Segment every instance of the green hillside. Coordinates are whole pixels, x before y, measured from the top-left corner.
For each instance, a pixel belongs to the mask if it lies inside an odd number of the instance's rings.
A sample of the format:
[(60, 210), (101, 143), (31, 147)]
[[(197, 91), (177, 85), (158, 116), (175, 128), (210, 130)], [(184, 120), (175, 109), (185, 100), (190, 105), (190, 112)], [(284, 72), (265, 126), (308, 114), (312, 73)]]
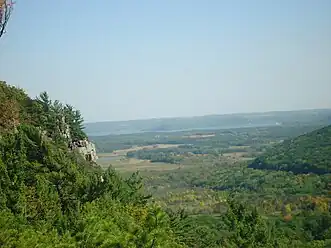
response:
[(69, 150), (67, 144), (69, 140), (66, 127), (69, 127), (70, 139), (78, 139), (86, 136), (82, 128), (82, 118), (79, 111), (68, 105), (64, 105), (57, 101), (52, 101), (45, 92), (35, 99), (30, 98), (24, 91), (8, 85), (4, 82), (0, 82), (0, 247), (178, 247), (182, 247), (171, 232), (169, 216), (157, 206), (147, 204), (147, 198), (141, 191), (141, 180), (136, 173), (124, 181), (114, 170), (110, 169), (103, 171), (84, 160), (82, 156)]
[[(82, 123), (83, 118), (78, 110), (71, 106), (52, 100), (45, 91), (35, 98), (29, 97), (23, 90), (9, 85), (0, 81), (0, 247), (8, 248), (43, 247), (74, 247), (161, 248), (190, 247), (194, 248), (239, 247), (324, 247), (329, 236), (329, 219), (326, 206), (321, 214), (314, 206), (305, 212), (311, 217), (303, 225), (296, 221), (296, 226), (311, 236), (302, 238), (300, 232), (293, 243), (291, 239), (293, 236), (291, 232), (277, 227), (286, 225), (280, 218), (275, 221), (268, 219), (255, 207), (240, 201), (235, 196), (224, 191), (221, 201), (217, 198), (217, 215), (188, 215), (185, 208), (175, 210), (163, 205), (146, 194), (141, 177), (136, 173), (122, 177), (111, 167), (103, 171), (99, 166), (86, 160), (80, 153), (68, 148), (68, 142), (86, 138)], [(220, 185), (219, 166), (216, 172), (205, 168), (203, 173), (193, 174), (187, 179), (194, 187), (204, 174), (211, 172), (206, 185)], [(238, 168), (231, 166), (224, 178), (231, 177), (232, 181), (220, 180), (227, 189), (238, 182)], [(241, 185), (258, 185), (254, 175), (250, 174), (240, 173), (249, 180)], [(263, 178), (263, 171), (250, 170), (262, 175), (258, 182), (269, 181)], [(324, 188), (322, 178), (317, 188)], [(181, 183), (184, 179), (176, 170)], [(319, 202), (324, 203), (327, 199), (319, 198)], [(288, 177), (282, 176), (280, 182)], [(203, 208), (204, 202), (198, 204)], [(178, 203), (185, 201), (183, 197)]]
[[(180, 212), (165, 211), (144, 193), (142, 178), (136, 173), (123, 179), (112, 167), (105, 170), (88, 161), (79, 153), (68, 148), (68, 141), (87, 138), (82, 125), (83, 119), (79, 111), (68, 105), (64, 105), (58, 101), (52, 101), (45, 91), (36, 98), (31, 98), (22, 90), (0, 81), (0, 247), (11, 248), (40, 247), (114, 247), (118, 248), (131, 247), (171, 248), (182, 247), (237, 247), (237, 244), (244, 242), (255, 247), (270, 247), (276, 241), (265, 232), (267, 223), (253, 210), (229, 201), (228, 208), (218, 229), (220, 233), (226, 231), (226, 235), (220, 237), (216, 240), (211, 236), (206, 236), (208, 230)], [(250, 234), (241, 231), (235, 226), (246, 229)], [(236, 219), (236, 226), (231, 225), (233, 219)], [(240, 219), (244, 212), (247, 218)]]
[(286, 140), (265, 152), (262, 156), (255, 159), (249, 166), (250, 168), (261, 169), (276, 170), (291, 171), (295, 173), (313, 173), (320, 174), (331, 173), (331, 125), (325, 127), (292, 139)]

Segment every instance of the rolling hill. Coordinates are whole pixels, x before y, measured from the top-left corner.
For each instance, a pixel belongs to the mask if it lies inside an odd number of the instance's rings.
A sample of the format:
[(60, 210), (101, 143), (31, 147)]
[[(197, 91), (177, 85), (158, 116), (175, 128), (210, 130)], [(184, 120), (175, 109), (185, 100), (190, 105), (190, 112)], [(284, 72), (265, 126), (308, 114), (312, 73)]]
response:
[(236, 128), (251, 127), (276, 126), (303, 125), (311, 125), (311, 124), (323, 126), (330, 124), (331, 109), (314, 109), (312, 110), (279, 111), (260, 113), (252, 113), (213, 115), (190, 117), (152, 119), (124, 121), (113, 121), (89, 123), (85, 123), (85, 132), (90, 136), (103, 136), (113, 134), (127, 134), (147, 132), (170, 132), (196, 130), (208, 130)]
[(294, 173), (313, 173), (320, 174), (331, 173), (331, 125), (325, 127), (285, 141), (271, 148), (262, 155), (254, 160), (249, 166), (249, 168), (262, 169), (275, 170), (290, 171)]

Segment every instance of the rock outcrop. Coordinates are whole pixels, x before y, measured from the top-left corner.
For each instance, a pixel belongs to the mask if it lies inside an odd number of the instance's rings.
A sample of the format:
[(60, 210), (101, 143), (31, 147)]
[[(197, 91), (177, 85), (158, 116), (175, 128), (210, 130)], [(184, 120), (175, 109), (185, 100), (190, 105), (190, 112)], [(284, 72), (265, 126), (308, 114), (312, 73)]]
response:
[(98, 157), (97, 157), (95, 144), (91, 142), (86, 139), (82, 140), (72, 139), (70, 132), (70, 127), (66, 122), (64, 117), (62, 117), (59, 122), (60, 122), (59, 129), (61, 134), (65, 139), (70, 140), (69, 143), (69, 148), (72, 150), (78, 151), (85, 159), (86, 161), (93, 162), (95, 163)]
[(66, 122), (65, 118), (64, 116), (60, 116), (58, 119), (59, 124), (58, 125), (59, 130), (63, 138), (68, 139), (66, 140), (71, 140), (70, 127)]
[(82, 154), (85, 159), (86, 160), (90, 162), (96, 162), (96, 161), (98, 157), (97, 157), (95, 144), (91, 142), (86, 139), (82, 140), (74, 140), (71, 142), (69, 142), (69, 148), (72, 150), (78, 151), (81, 155)]

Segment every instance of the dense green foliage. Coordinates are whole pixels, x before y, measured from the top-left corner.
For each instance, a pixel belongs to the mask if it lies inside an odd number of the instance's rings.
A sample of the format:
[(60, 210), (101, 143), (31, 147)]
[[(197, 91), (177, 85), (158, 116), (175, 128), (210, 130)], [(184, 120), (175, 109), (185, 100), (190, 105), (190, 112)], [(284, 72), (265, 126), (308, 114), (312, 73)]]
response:
[(271, 149), (255, 160), (249, 167), (260, 169), (278, 170), (291, 171), (297, 173), (315, 173), (320, 174), (331, 173), (331, 125), (326, 127), (322, 128), (295, 138), (286, 140), (282, 143)]
[(37, 128), (44, 133), (50, 138), (57, 141), (59, 140), (80, 139), (87, 137), (83, 130), (83, 119), (79, 110), (74, 109), (71, 105), (64, 105), (57, 100), (53, 101), (51, 100), (46, 92), (42, 92), (36, 99), (32, 99), (21, 89), (8, 85), (4, 82), (0, 80), (0, 133), (3, 133), (14, 130), (19, 124), (29, 124), (29, 125)]
[(161, 162), (175, 164), (175, 163), (179, 163), (182, 159), (183, 158), (179, 157), (176, 149), (168, 148), (170, 149), (162, 149), (144, 150), (132, 151), (128, 152), (126, 156), (129, 158), (136, 158), (145, 160), (149, 160), (152, 162)]
[[(198, 229), (203, 229), (205, 238), (195, 236), (194, 242), (206, 242), (208, 238), (210, 243), (216, 242), (221, 237), (230, 229), (221, 224), (227, 209), (227, 201), (229, 194), (239, 204), (243, 204), (245, 211), (257, 211), (265, 230), (274, 234), (269, 238), (279, 245), (269, 247), (313, 247), (318, 244), (323, 248), (331, 240), (331, 200), (329, 195), (330, 189), (330, 174), (322, 175), (313, 174), (309, 175), (301, 174), (296, 175), (290, 172), (257, 170), (248, 168), (245, 164), (237, 165), (230, 161), (225, 161), (214, 158), (201, 158), (197, 161), (191, 161), (180, 170), (158, 173), (146, 172), (147, 179), (145, 183), (160, 205), (172, 211), (183, 209), (188, 215), (185, 219), (185, 223)], [(200, 248), (209, 246), (196, 246)]]
[(194, 131), (188, 131), (169, 133), (170, 132), (128, 134), (101, 136), (92, 136), (91, 138), (97, 145), (98, 151), (107, 153), (115, 150), (132, 148), (131, 147), (136, 145), (141, 146), (159, 144), (172, 144), (181, 145), (181, 152), (186, 152), (188, 151), (199, 154), (207, 154), (216, 152), (220, 153), (229, 152), (233, 152), (233, 150), (225, 150), (232, 146), (249, 146), (252, 150), (261, 151), (272, 143), (281, 141), (288, 138), (295, 137), (304, 133), (312, 131), (323, 126), (317, 123), (314, 123), (310, 125), (298, 125), (245, 128), (236, 128), (224, 130), (202, 130), (198, 133)]
[[(180, 163), (178, 170), (158, 174), (150, 173), (143, 179), (136, 172), (123, 178), (110, 166), (106, 171), (97, 166), (93, 166), (67, 147), (67, 141), (86, 138), (81, 114), (71, 106), (52, 101), (45, 92), (35, 99), (28, 97), (24, 91), (0, 82), (0, 247), (166, 247), (319, 247), (329, 247), (331, 237), (331, 219), (329, 191), (329, 174), (321, 175), (311, 174), (305, 175), (282, 171), (268, 171), (251, 169), (244, 163), (235, 162), (223, 154), (237, 152), (251, 153), (260, 152), (267, 147), (304, 130), (310, 130), (313, 126), (263, 128), (205, 131), (198, 134), (189, 132), (157, 135), (153, 134), (135, 135), (136, 140), (129, 136), (117, 136), (118, 147), (149, 144), (180, 144), (176, 147), (133, 151), (126, 156), (171, 163)], [(322, 138), (318, 144), (322, 147), (328, 142)], [(326, 150), (321, 150), (325, 156), (322, 161), (328, 160)], [(112, 141), (112, 147), (107, 149), (114, 149), (116, 141)]]
[[(82, 127), (82, 119), (79, 113), (69, 106), (63, 106), (57, 101), (52, 102), (46, 93), (42, 93), (37, 99), (30, 99), (23, 91), (1, 83), (0, 100), (1, 109), (8, 110), (5, 115), (1, 115), (0, 148), (0, 247), (7, 247), (167, 247), (182, 247), (171, 232), (169, 216), (157, 206), (147, 205), (147, 197), (141, 191), (141, 179), (136, 173), (124, 180), (111, 168), (105, 171), (90, 165), (77, 154), (68, 151), (65, 137), (61, 125), (69, 124), (71, 137), (78, 138), (85, 136)], [(63, 121), (63, 116), (68, 123)], [(10, 105), (14, 109), (8, 109)]]
[[(171, 212), (176, 211), (185, 211), (175, 215), (177, 219), (182, 219), (174, 227), (181, 239), (190, 247), (329, 247), (331, 243), (331, 221), (330, 174), (302, 174), (285, 171), (265, 170), (259, 170), (247, 167), (246, 157), (267, 149), (267, 154), (274, 149), (278, 149), (283, 143), (278, 145), (283, 139), (287, 140), (293, 136), (311, 132), (316, 126), (299, 126), (257, 128), (216, 131), (218, 135), (210, 136), (210, 131), (202, 131), (198, 134), (185, 132), (162, 134), (156, 137), (149, 133), (144, 134), (120, 135), (118, 139), (123, 143), (132, 141), (136, 145), (143, 145), (147, 140), (150, 145), (159, 143), (155, 138), (162, 139), (162, 143), (185, 144), (165, 149), (160, 146), (150, 146), (145, 148), (127, 152), (127, 156), (142, 159), (149, 159), (153, 156), (159, 155), (180, 157), (178, 169), (165, 171), (148, 171), (142, 172), (145, 177), (145, 185), (159, 205)], [(202, 156), (198, 153), (194, 154), (195, 149), (207, 149), (204, 151), (216, 151), (215, 155), (207, 152)], [(229, 207), (227, 200), (230, 195), (237, 202)], [(313, 144), (314, 149), (323, 151), (322, 143)], [(331, 153), (324, 153), (325, 161), (330, 159)], [(257, 236), (261, 237), (262, 243), (254, 243)], [(314, 133), (324, 133), (325, 127)], [(231, 212), (236, 212), (235, 217), (231, 220)], [(252, 238), (248, 235), (255, 232)], [(166, 165), (155, 164), (157, 167)], [(255, 228), (253, 223), (258, 223)]]

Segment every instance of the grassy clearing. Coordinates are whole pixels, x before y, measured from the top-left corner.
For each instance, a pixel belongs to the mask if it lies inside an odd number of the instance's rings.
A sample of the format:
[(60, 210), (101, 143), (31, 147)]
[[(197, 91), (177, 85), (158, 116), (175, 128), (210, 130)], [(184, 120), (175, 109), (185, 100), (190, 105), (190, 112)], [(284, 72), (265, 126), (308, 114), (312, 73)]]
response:
[(241, 160), (252, 159), (246, 156), (250, 154), (247, 152), (232, 152), (230, 153), (224, 153), (223, 156), (231, 159), (237, 160)]
[(121, 172), (134, 172), (138, 170), (139, 171), (163, 171), (172, 170), (180, 168), (180, 165), (176, 164), (160, 163), (151, 163), (150, 161), (146, 160), (141, 160), (133, 158), (128, 159), (126, 158), (122, 158), (120, 159), (104, 161), (98, 161), (99, 165), (100, 165), (105, 168), (109, 166), (111, 164), (112, 167)]
[(111, 153), (108, 153), (104, 155), (107, 156), (125, 156), (128, 152), (141, 150), (145, 149), (146, 150), (158, 149), (163, 148), (175, 148), (179, 146), (179, 144), (156, 144), (154, 145), (138, 146), (134, 146), (128, 149), (116, 150)]
[(148, 150), (164, 148), (171, 148), (178, 147), (180, 144), (157, 144), (155, 145), (139, 146), (135, 146), (131, 148), (127, 149), (117, 150), (111, 153), (98, 153), (99, 158), (97, 163), (104, 168), (106, 168), (111, 164), (115, 168), (120, 171), (128, 171), (133, 172), (138, 170), (140, 171), (144, 170), (145, 171), (161, 171), (177, 169), (181, 166), (178, 165), (165, 163), (152, 163), (147, 160), (141, 160), (133, 158), (128, 159), (126, 156), (127, 153), (131, 151), (136, 151), (146, 149)]
[[(126, 156), (127, 152), (131, 151), (135, 151), (145, 149), (154, 149), (165, 148), (178, 147), (178, 144), (174, 145), (170, 144), (160, 144), (156, 145), (140, 146), (133, 147), (129, 149), (117, 150), (111, 153), (102, 153), (98, 154), (99, 159), (97, 163), (106, 169), (110, 165), (117, 170), (122, 173), (126, 173), (138, 171), (146, 173), (150, 172), (159, 173), (170, 171), (178, 169), (187, 169), (195, 167), (204, 163), (209, 163), (210, 155), (206, 154), (200, 155), (200, 154), (185, 158), (180, 164), (174, 164), (157, 162), (153, 162), (153, 163), (148, 160), (144, 160), (133, 158), (127, 158)], [(228, 153), (224, 153), (221, 160), (240, 161), (253, 159), (247, 156), (250, 154), (247, 152), (230, 152)], [(241, 147), (237, 146), (232, 148), (248, 148), (246, 147)]]

